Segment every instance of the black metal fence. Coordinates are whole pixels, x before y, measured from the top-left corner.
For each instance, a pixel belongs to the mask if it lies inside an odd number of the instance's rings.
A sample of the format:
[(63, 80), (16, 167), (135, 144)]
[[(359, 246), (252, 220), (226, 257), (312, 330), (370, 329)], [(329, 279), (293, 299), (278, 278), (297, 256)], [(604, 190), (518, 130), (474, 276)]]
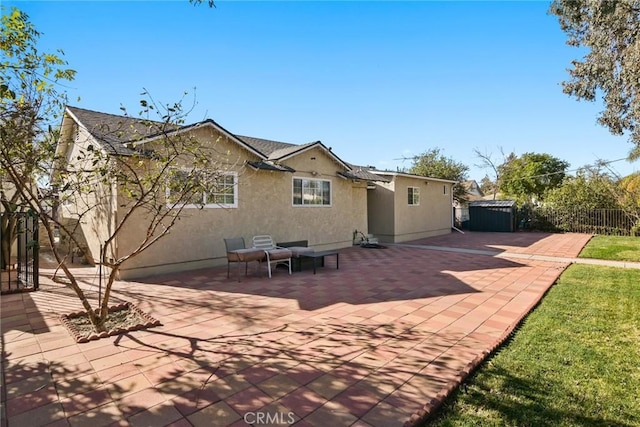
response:
[(7, 226), (0, 227), (0, 241), (4, 238), (7, 244), (2, 246), (0, 255), (4, 261), (0, 274), (0, 289), (2, 294), (22, 291), (37, 290), (39, 286), (39, 239), (38, 235), (39, 227), (38, 217), (33, 211), (28, 212), (3, 212), (4, 222)]
[(519, 210), (518, 215), (519, 228), (558, 232), (575, 232), (605, 235), (636, 236), (640, 235), (640, 218), (636, 215), (621, 209), (592, 209), (577, 207), (570, 209), (557, 209), (541, 207)]

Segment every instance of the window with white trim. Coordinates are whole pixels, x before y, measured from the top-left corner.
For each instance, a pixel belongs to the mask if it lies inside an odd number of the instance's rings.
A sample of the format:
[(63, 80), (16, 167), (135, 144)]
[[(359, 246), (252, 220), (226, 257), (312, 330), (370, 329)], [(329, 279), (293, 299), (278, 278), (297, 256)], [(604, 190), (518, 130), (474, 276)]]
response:
[(449, 193), (449, 189), (448, 185), (444, 184), (446, 185), (443, 185), (443, 195), (448, 195)]
[(408, 205), (416, 205), (416, 206), (420, 204), (420, 191), (419, 187), (408, 187)]
[(293, 206), (331, 206), (331, 181), (327, 180), (302, 178), (297, 178), (293, 177)]
[[(237, 177), (237, 172), (220, 172), (214, 173), (214, 178), (205, 178), (205, 174), (197, 174), (194, 170), (186, 169), (181, 169), (172, 171), (166, 190), (167, 206), (172, 207), (195, 208), (236, 208), (238, 204)], [(208, 188), (208, 191), (199, 190), (193, 192), (189, 191), (189, 186)], [(212, 181), (202, 186), (203, 178)]]

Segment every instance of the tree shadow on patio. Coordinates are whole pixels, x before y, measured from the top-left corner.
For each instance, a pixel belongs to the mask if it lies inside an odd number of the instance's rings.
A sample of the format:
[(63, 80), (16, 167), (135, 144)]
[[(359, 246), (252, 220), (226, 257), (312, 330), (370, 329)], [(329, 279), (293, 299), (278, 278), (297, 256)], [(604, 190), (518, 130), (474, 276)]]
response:
[(116, 382), (102, 381), (88, 363), (76, 366), (63, 360), (49, 360), (43, 361), (15, 360), (4, 365), (3, 386), (3, 409), (7, 412), (2, 414), (3, 425), (48, 425), (68, 418), (72, 425), (115, 425), (128, 415), (131, 415), (146, 409), (145, 405), (129, 405), (135, 390), (135, 384), (124, 381)]
[[(465, 337), (448, 334), (428, 334), (390, 324), (347, 325), (336, 322), (318, 325), (296, 325), (284, 324), (276, 328), (247, 333), (237, 331), (209, 338), (154, 330), (142, 337), (132, 334), (119, 337), (115, 344), (122, 348), (141, 348), (171, 355), (178, 365), (189, 367), (189, 372), (167, 372), (156, 387), (167, 395), (175, 395), (182, 414), (189, 415), (219, 400), (226, 400), (241, 416), (243, 407), (236, 399), (243, 394), (255, 396), (249, 405), (256, 405), (255, 411), (264, 406), (274, 405), (293, 411), (300, 420), (314, 410), (330, 401), (333, 409), (339, 408), (337, 417), (351, 417), (355, 420), (369, 416), (379, 421), (381, 416), (400, 425), (416, 412), (456, 375), (459, 361), (441, 355)], [(386, 398), (395, 403), (379, 408), (373, 409)], [(166, 338), (155, 343), (160, 336)]]

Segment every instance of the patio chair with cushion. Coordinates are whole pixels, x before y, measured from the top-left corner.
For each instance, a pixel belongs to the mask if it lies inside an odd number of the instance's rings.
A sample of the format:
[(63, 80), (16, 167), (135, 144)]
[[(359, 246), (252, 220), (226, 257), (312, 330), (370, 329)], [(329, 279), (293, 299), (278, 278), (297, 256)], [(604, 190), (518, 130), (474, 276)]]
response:
[[(254, 248), (246, 248), (244, 238), (242, 237), (236, 237), (232, 238), (224, 238), (227, 256), (227, 276), (229, 279), (230, 273), (230, 263), (238, 263), (245, 262), (245, 277), (247, 274), (249, 262), (256, 261), (259, 263), (265, 258), (265, 253), (261, 250)], [(240, 274), (238, 270), (238, 280), (240, 280)]]
[(259, 249), (263, 250), (266, 256), (269, 278), (271, 278), (271, 266), (277, 266), (277, 264), (288, 264), (289, 274), (291, 274), (291, 261), (292, 253), (289, 249), (276, 246), (273, 239), (270, 235), (259, 235), (253, 237), (253, 247)]
[(303, 255), (315, 252), (313, 248), (308, 247), (308, 240), (301, 240), (299, 241), (277, 242), (276, 246), (289, 249), (292, 253), (292, 270), (302, 271)]

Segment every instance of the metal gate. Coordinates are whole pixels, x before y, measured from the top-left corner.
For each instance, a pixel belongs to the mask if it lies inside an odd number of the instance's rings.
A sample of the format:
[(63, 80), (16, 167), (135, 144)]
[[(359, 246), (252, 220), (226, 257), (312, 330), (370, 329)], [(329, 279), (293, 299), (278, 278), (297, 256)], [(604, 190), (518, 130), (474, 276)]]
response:
[[(3, 212), (3, 225), (0, 229), (0, 240), (14, 233), (16, 239), (9, 238), (8, 245), (2, 245), (0, 256), (7, 262), (0, 271), (0, 289), (2, 294), (15, 292), (37, 290), (39, 286), (39, 266), (38, 262), (39, 258), (38, 217), (34, 211), (26, 212)], [(9, 225), (5, 228), (4, 224)]]

